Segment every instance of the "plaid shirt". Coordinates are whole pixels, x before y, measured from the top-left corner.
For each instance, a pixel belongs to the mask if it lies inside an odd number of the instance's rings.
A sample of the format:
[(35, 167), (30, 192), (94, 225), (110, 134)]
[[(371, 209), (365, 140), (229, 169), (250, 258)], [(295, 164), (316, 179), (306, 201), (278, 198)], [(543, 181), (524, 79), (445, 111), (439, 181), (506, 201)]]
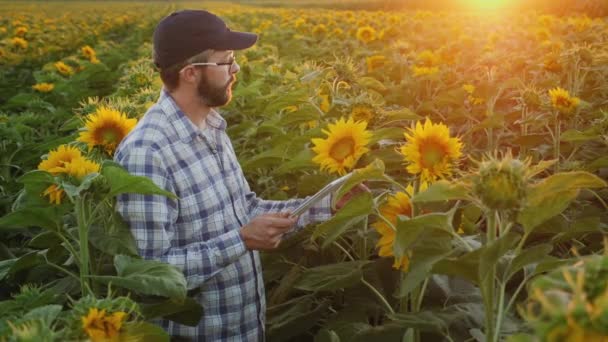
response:
[[(259, 252), (247, 249), (238, 231), (256, 215), (292, 210), (304, 200), (272, 201), (260, 199), (251, 191), (236, 157), (230, 140), (225, 131), (226, 121), (213, 109), (206, 119), (206, 128), (202, 130), (192, 123), (178, 107), (169, 94), (163, 88), (157, 103), (151, 107), (137, 125), (118, 147), (114, 159), (132, 174), (148, 177), (158, 186), (177, 195), (177, 200), (155, 195), (124, 194), (117, 197), (117, 210), (128, 223), (136, 241), (140, 255), (146, 259), (155, 259), (177, 266), (185, 274), (189, 290), (200, 289), (194, 298), (204, 307), (204, 314), (198, 325), (193, 327), (178, 324), (168, 320), (160, 320), (159, 324), (171, 335), (188, 337), (193, 340), (222, 341), (260, 341), (264, 339), (264, 331), (266, 303)], [(327, 220), (331, 216), (328, 197), (301, 216), (296, 225), (299, 229), (310, 223)]]

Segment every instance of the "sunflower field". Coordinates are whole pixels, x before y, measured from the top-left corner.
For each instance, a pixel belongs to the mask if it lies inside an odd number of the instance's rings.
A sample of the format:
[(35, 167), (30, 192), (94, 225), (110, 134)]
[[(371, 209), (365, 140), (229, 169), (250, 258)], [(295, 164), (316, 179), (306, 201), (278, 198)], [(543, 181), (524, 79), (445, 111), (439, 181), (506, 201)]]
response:
[(161, 18), (181, 8), (207, 9), (220, 16), (232, 29), (258, 33), (259, 41), (250, 49), (234, 52), (240, 68), (230, 104), (218, 110), (228, 122), (227, 130), (251, 188), (262, 198), (279, 200), (312, 195), (335, 178), (353, 171), (353, 176), (335, 193), (334, 202), (360, 183), (371, 189), (352, 198), (329, 221), (307, 227), (283, 241), (277, 251), (262, 253), (267, 302), (266, 332), (268, 341), (552, 341), (608, 341), (608, 21), (603, 1), (585, 2), (593, 11), (552, 12), (534, 11), (447, 11), (381, 7), (382, 1), (370, 1), (361, 11), (361, 1), (309, 2), (301, 0), (280, 7), (269, 1), (200, 3), (196, 2), (0, 2), (0, 341), (169, 341), (169, 336), (153, 322), (160, 317), (195, 326), (205, 311), (188, 293), (184, 276), (175, 266), (141, 258), (127, 224), (114, 210), (115, 196), (129, 192), (174, 196), (146, 178), (134, 176), (112, 161), (114, 149), (158, 98), (162, 83), (152, 61), (152, 32)]

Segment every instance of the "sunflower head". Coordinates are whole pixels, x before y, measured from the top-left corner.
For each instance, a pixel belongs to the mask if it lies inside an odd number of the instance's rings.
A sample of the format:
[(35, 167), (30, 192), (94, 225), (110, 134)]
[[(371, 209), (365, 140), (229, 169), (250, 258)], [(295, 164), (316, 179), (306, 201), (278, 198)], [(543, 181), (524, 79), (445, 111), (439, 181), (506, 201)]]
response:
[(317, 154), (313, 159), (314, 162), (320, 165), (321, 169), (325, 169), (332, 173), (345, 174), (347, 170), (352, 169), (361, 156), (370, 150), (366, 147), (371, 138), (371, 134), (366, 128), (367, 122), (357, 122), (350, 118), (347, 121), (342, 118), (335, 123), (329, 124), (327, 129), (322, 131), (328, 136), (325, 139), (321, 138), (315, 138), (311, 140), (314, 145), (313, 150)]
[(61, 61), (59, 61), (54, 63), (54, 66), (59, 73), (65, 76), (69, 76), (73, 74), (74, 72), (73, 68)]
[(486, 208), (494, 210), (517, 212), (522, 206), (525, 200), (530, 180), (527, 170), (531, 167), (529, 160), (522, 161), (518, 159), (513, 158), (509, 151), (505, 156), (501, 158), (496, 155), (488, 155), (480, 162), (478, 162), (477, 172), (473, 175), (473, 192), (481, 201)]
[(39, 83), (34, 85), (33, 84), (32, 89), (42, 93), (46, 93), (51, 92), (54, 88), (54, 84), (50, 83)]
[(64, 172), (65, 165), (70, 163), (74, 160), (82, 158), (82, 152), (77, 148), (72, 146), (66, 145), (60, 145), (57, 149), (50, 151), (46, 159), (41, 162), (38, 166), (38, 169), (41, 170), (46, 171), (54, 175)]
[(15, 47), (22, 49), (26, 49), (28, 46), (28, 42), (24, 39), (20, 37), (15, 37), (11, 39), (11, 44)]
[(364, 121), (369, 123), (374, 117), (374, 111), (372, 107), (372, 106), (365, 104), (356, 104), (358, 105), (354, 105), (351, 111), (350, 117), (355, 121)]
[(312, 32), (313, 36), (317, 37), (321, 37), (327, 34), (328, 30), (325, 24), (319, 24), (314, 27), (313, 26)]
[(83, 47), (82, 46), (81, 51), (82, 55), (86, 58), (91, 60), (92, 59), (96, 57), (96, 53), (94, 49), (88, 45), (87, 45)]
[[(406, 188), (407, 192), (398, 192), (388, 197), (386, 203), (380, 207), (380, 215), (395, 227), (396, 225), (398, 216), (401, 215), (410, 217), (412, 209), (410, 199), (413, 189), (411, 185)], [(379, 220), (371, 226), (381, 235), (376, 246), (379, 250), (378, 255), (382, 257), (394, 257), (393, 247), (396, 236), (396, 231), (383, 220)], [(395, 257), (393, 267), (403, 271), (407, 271), (409, 267), (409, 259), (406, 255), (400, 258)]]
[(120, 332), (126, 313), (121, 311), (115, 312), (111, 314), (107, 314), (105, 310), (99, 310), (96, 308), (90, 308), (88, 314), (85, 316), (81, 317), (82, 325), (83, 330), (93, 342), (102, 341), (117, 341), (120, 336)]
[(421, 52), (416, 56), (416, 65), (422, 67), (434, 67), (439, 65), (441, 61), (441, 59), (440, 55), (435, 53), (429, 50), (425, 50)]
[(415, 77), (431, 75), (435, 75), (439, 72), (439, 68), (437, 67), (428, 67), (412, 66), (411, 69)]
[(437, 179), (451, 176), (454, 165), (461, 156), (462, 143), (459, 138), (450, 137), (449, 128), (441, 123), (435, 124), (428, 118), (423, 125), (418, 121), (414, 128), (410, 128), (408, 133), (404, 133), (406, 142), (400, 149), (400, 152), (403, 156), (408, 164), (407, 171), (413, 174), (419, 174), (423, 182), (431, 182)]
[(64, 194), (64, 191), (54, 184), (52, 184), (44, 191), (42, 195), (44, 196), (48, 196), (49, 198), (49, 202), (52, 204), (60, 205)]
[(376, 31), (373, 27), (369, 26), (358, 27), (356, 34), (356, 38), (360, 41), (366, 44), (376, 39), (377, 35)]
[(532, 89), (526, 89), (522, 95), (523, 102), (524, 102), (526, 106), (532, 109), (539, 109), (541, 105), (542, 104), (540, 95), (535, 91)]
[(580, 103), (580, 98), (571, 96), (569, 92), (561, 87), (558, 87), (553, 89), (549, 90), (549, 95), (551, 99), (552, 106), (561, 114), (569, 114), (573, 112), (577, 108)]
[(84, 130), (80, 132), (78, 140), (87, 144), (90, 150), (97, 146), (102, 148), (107, 154), (112, 155), (116, 147), (133, 128), (136, 124), (138, 120), (129, 118), (123, 113), (107, 107), (101, 106), (92, 114), (87, 117)]

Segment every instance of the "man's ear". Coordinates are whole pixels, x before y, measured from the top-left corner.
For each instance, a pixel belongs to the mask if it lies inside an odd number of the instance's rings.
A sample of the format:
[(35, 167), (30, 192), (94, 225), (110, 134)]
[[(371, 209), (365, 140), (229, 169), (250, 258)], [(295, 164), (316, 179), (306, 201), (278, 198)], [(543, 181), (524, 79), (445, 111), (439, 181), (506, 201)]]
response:
[(193, 84), (197, 83), (196, 74), (196, 69), (194, 68), (187, 68), (181, 72), (180, 75), (181, 82), (189, 83)]

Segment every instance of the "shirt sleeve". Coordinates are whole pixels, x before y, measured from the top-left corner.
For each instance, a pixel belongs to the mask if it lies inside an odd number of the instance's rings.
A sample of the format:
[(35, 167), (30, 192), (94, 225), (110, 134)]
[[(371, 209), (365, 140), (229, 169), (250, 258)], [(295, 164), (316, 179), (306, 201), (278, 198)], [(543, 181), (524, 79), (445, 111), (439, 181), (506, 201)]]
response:
[[(175, 240), (176, 230), (176, 223), (179, 214), (177, 200), (162, 195), (146, 195), (131, 193), (118, 195), (116, 208), (119, 213), (128, 224), (137, 244), (139, 253), (144, 259), (157, 260), (176, 266), (184, 273), (188, 284), (188, 289), (196, 288), (245, 254), (247, 250), (239, 230), (233, 230), (206, 241), (197, 242), (178, 247)], [(148, 177), (159, 187), (171, 192), (175, 193), (172, 179), (163, 160), (158, 153), (148, 148), (134, 148), (126, 152), (124, 151), (115, 157), (117, 163), (121, 164), (127, 171), (134, 175)]]

